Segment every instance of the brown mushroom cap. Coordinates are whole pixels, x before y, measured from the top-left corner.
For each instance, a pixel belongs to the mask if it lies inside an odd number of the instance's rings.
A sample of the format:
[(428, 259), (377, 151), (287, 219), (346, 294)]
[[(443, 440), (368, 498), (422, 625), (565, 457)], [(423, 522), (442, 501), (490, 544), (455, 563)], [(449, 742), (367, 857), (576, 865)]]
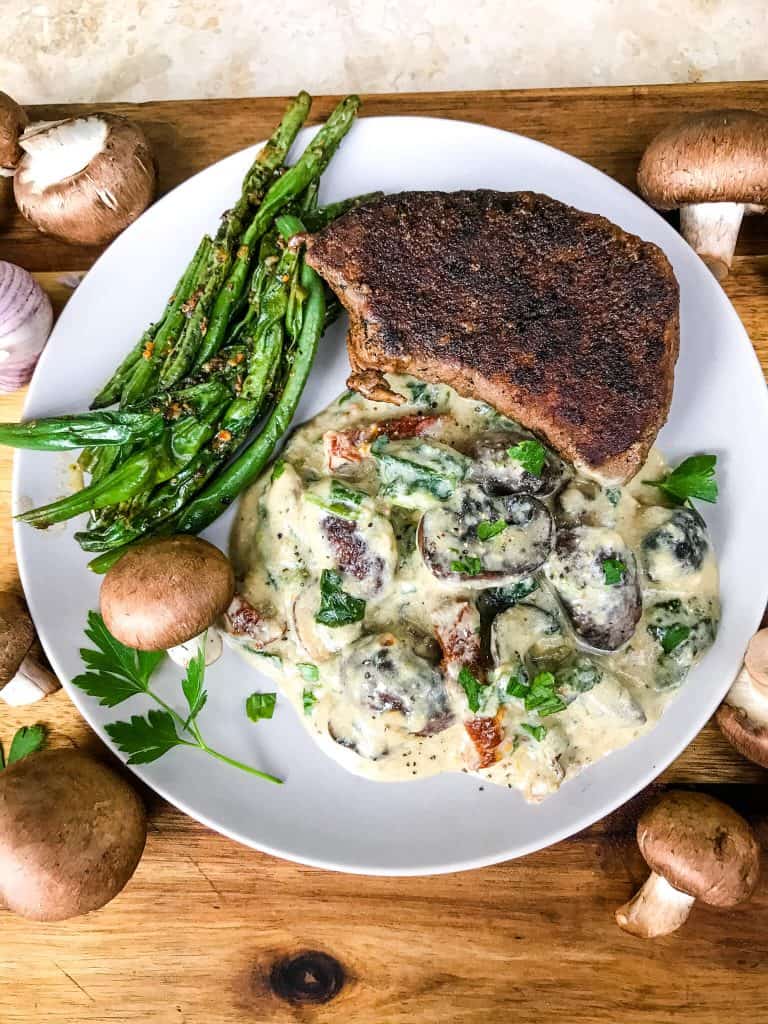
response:
[(0, 592), (0, 689), (13, 678), (22, 662), (30, 650), (35, 639), (34, 627), (23, 599), (13, 592)]
[(117, 895), (129, 880), (141, 856), (147, 836), (144, 808), (132, 788), (110, 769), (85, 754), (71, 750), (51, 750), (22, 759), (0, 773), (0, 899), (14, 912), (34, 920), (51, 921), (73, 917), (99, 908)]
[(232, 566), (224, 554), (210, 543), (194, 536), (180, 535), (171, 537), (151, 539), (129, 550), (105, 575), (100, 592), (100, 610), (109, 631), (125, 645), (142, 650), (164, 650), (188, 641), (208, 628), (227, 608), (234, 594), (235, 583)]
[(642, 157), (637, 176), (640, 192), (649, 204), (660, 209), (674, 209), (683, 205), (703, 203), (728, 202), (762, 205), (768, 204), (768, 117), (750, 110), (713, 110), (686, 117), (668, 126), (652, 139)]
[[(100, 152), (81, 170), (38, 191), (31, 173), (32, 157), (27, 153), (20, 159), (14, 180), (14, 191), (16, 202), (23, 215), (41, 231), (69, 242), (86, 245), (95, 245), (109, 242), (140, 215), (153, 199), (156, 185), (156, 170), (153, 156), (146, 136), (138, 125), (121, 116), (104, 113), (88, 115), (107, 124), (105, 143)], [(21, 141), (35, 136), (34, 126)]]
[(748, 898), (756, 886), (759, 870), (759, 847), (750, 825), (729, 806), (706, 794), (686, 791), (670, 791), (642, 815), (637, 826), (637, 839), (640, 850), (649, 867), (680, 891), (715, 906), (731, 907)]
[(745, 711), (737, 707), (724, 703), (718, 709), (715, 716), (717, 724), (724, 736), (742, 756), (765, 768), (768, 768), (768, 728), (753, 722)]
[(745, 655), (744, 664), (755, 686), (768, 696), (768, 627), (760, 630), (751, 638)]
[(18, 143), (19, 137), (28, 123), (27, 113), (13, 99), (4, 92), (0, 91), (0, 168), (10, 171), (14, 169), (22, 155), (22, 151)]

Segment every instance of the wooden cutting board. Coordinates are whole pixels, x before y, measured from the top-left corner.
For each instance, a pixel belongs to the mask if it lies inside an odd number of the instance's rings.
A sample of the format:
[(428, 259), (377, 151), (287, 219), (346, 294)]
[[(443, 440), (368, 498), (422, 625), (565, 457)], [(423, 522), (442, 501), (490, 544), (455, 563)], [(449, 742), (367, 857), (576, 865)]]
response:
[[(445, 877), (400, 880), (350, 877), (288, 864), (240, 847), (180, 814), (146, 790), (151, 830), (145, 855), (128, 888), (107, 908), (82, 920), (42, 926), (0, 912), (0, 1023), (5, 1024), (117, 1022), (219, 1024), (301, 1021), (352, 1024), (465, 1024), (492, 1021), (626, 1022), (714, 1024), (768, 1020), (768, 879), (750, 905), (728, 913), (697, 907), (683, 931), (651, 943), (629, 938), (613, 924), (613, 911), (641, 883), (647, 873), (632, 838), (638, 812), (662, 785), (695, 785), (721, 796), (750, 817), (768, 840), (766, 773), (736, 756), (710, 724), (655, 785), (603, 822), (547, 851), (493, 868)], [(768, 82), (635, 88), (372, 96), (364, 100), (363, 115), (415, 114), (469, 120), (525, 134), (573, 153), (631, 187), (644, 144), (671, 118), (685, 111), (719, 107), (768, 108)], [(107, 109), (128, 115), (144, 125), (157, 154), (162, 192), (219, 159), (266, 136), (283, 108), (282, 98), (109, 105)], [(33, 271), (60, 310), (69, 297), (72, 274), (89, 269), (99, 252), (44, 239), (9, 208), (0, 225), (0, 257)], [(725, 286), (755, 345), (764, 369), (768, 368), (768, 217), (745, 221), (734, 270)], [(109, 756), (62, 693), (29, 710), (0, 712), (0, 738), (7, 742), (18, 725), (46, 721), (54, 745), (85, 747)], [(0, 586), (19, 586), (8, 516), (12, 456), (0, 449)], [(24, 394), (0, 398), (0, 420), (18, 419)], [(89, 107), (34, 107), (33, 119), (58, 118)], [(316, 101), (312, 120), (324, 119), (336, 100), (327, 96)]]

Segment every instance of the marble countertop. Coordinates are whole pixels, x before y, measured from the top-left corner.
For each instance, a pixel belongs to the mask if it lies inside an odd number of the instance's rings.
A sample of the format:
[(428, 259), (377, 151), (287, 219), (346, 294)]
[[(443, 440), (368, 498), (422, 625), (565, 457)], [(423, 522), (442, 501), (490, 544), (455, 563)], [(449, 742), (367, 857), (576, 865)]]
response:
[(767, 77), (768, 6), (764, 0), (478, 0), (330, 0), (283, 0), (279, 5), (250, 0), (70, 0), (2, 0), (4, 44), (0, 53), (0, 85), (22, 103), (161, 99), (286, 94), (303, 87), (315, 93), (543, 87), (758, 79)]

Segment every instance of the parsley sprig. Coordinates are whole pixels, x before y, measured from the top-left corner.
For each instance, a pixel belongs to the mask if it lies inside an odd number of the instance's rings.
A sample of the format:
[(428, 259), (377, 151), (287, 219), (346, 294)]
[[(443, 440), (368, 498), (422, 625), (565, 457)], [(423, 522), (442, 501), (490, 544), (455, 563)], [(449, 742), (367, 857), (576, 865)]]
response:
[(47, 733), (45, 726), (38, 724), (19, 728), (13, 737), (7, 758), (6, 759), (2, 745), (0, 743), (0, 770), (40, 750), (46, 745)]
[(478, 538), (482, 541), (486, 541), (496, 536), (501, 533), (507, 528), (508, 524), (505, 519), (500, 519), (493, 521), (482, 521), (478, 523), (476, 530)]
[(716, 503), (718, 496), (718, 485), (715, 477), (716, 455), (704, 454), (687, 458), (661, 481), (643, 481), (647, 485), (659, 488), (677, 504), (684, 504), (693, 498), (712, 503)]
[(623, 581), (627, 568), (626, 564), (619, 559), (607, 558), (602, 561), (602, 569), (606, 586), (611, 586), (619, 584)]
[(467, 555), (460, 558), (452, 560), (450, 564), (450, 571), (453, 572), (473, 576), (480, 574), (483, 570), (483, 564), (478, 556)]
[(80, 654), (88, 671), (73, 678), (73, 683), (107, 707), (114, 707), (133, 696), (144, 694), (159, 705), (159, 709), (151, 709), (144, 715), (133, 715), (129, 720), (113, 722), (105, 726), (107, 733), (122, 753), (128, 754), (128, 764), (145, 764), (156, 760), (175, 747), (182, 746), (197, 748), (214, 758), (265, 780), (280, 784), (281, 780), (234, 759), (210, 747), (203, 738), (196, 718), (207, 702), (207, 692), (204, 687), (205, 655), (202, 649), (191, 661), (182, 683), (182, 689), (187, 705), (187, 716), (183, 717), (150, 687), (151, 676), (164, 657), (165, 652), (141, 652), (127, 647), (111, 636), (98, 612), (90, 611), (85, 633), (97, 649), (82, 648)]

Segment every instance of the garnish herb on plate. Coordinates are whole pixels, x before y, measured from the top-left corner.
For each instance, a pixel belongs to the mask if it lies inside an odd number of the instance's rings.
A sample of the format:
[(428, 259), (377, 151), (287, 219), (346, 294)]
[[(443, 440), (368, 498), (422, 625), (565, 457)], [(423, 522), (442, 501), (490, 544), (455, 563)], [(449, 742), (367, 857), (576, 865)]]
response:
[(661, 645), (665, 654), (669, 654), (686, 641), (690, 635), (691, 631), (690, 627), (682, 623), (678, 623), (665, 627), (657, 627), (652, 629), (652, 633)]
[(451, 561), (450, 566), (451, 572), (461, 573), (472, 576), (480, 574), (483, 570), (482, 562), (479, 557), (467, 555)]
[(317, 702), (318, 698), (311, 689), (305, 688), (302, 693), (302, 702), (305, 715), (309, 715)]
[(12, 739), (7, 758), (5, 756), (3, 748), (0, 743), (0, 770), (45, 747), (47, 739), (47, 732), (46, 727), (40, 724), (20, 727)]
[(627, 568), (624, 562), (618, 559), (609, 558), (602, 560), (602, 569), (604, 577), (604, 581), (607, 586), (615, 585), (622, 582)]
[(151, 688), (151, 677), (165, 656), (165, 652), (141, 652), (125, 646), (110, 634), (99, 613), (90, 611), (85, 633), (97, 649), (82, 648), (80, 653), (88, 671), (73, 678), (73, 684), (97, 699), (102, 706), (115, 707), (132, 696), (143, 695), (154, 701), (160, 708), (147, 711), (145, 715), (134, 715), (128, 720), (107, 724), (106, 731), (122, 753), (128, 754), (128, 764), (144, 764), (154, 761), (175, 747), (183, 746), (200, 749), (208, 755), (260, 778), (279, 784), (282, 780), (229, 757), (209, 746), (203, 738), (197, 719), (207, 700), (207, 693), (204, 688), (205, 658), (203, 649), (191, 660), (182, 683), (182, 690), (187, 703), (187, 717), (182, 716)]
[(276, 692), (271, 692), (267, 693), (255, 692), (246, 699), (246, 712), (247, 716), (251, 721), (256, 722), (262, 719), (272, 719), (276, 704)]
[(521, 723), (521, 728), (538, 742), (540, 742), (546, 737), (547, 731), (546, 727), (543, 725), (534, 725), (527, 723)]
[(320, 583), (321, 603), (315, 619), (318, 623), (334, 628), (348, 625), (362, 620), (365, 614), (366, 602), (349, 594), (342, 589), (343, 580), (340, 574), (334, 570), (326, 569), (322, 571)]
[(508, 680), (506, 691), (509, 695), (523, 700), (526, 711), (535, 711), (541, 718), (563, 711), (567, 706), (556, 691), (556, 680), (553, 673), (546, 671), (540, 672), (529, 683), (522, 669)]
[(319, 679), (319, 670), (316, 664), (310, 663), (297, 663), (296, 667), (303, 680), (307, 682), (317, 682)]
[(517, 444), (507, 449), (508, 456), (521, 464), (526, 471), (535, 476), (539, 477), (545, 464), (547, 452), (545, 447), (536, 440), (522, 440)]
[(464, 666), (460, 669), (458, 677), (459, 683), (465, 691), (467, 698), (469, 709), (474, 713), (478, 712), (480, 705), (480, 698), (481, 684), (468, 667)]
[(496, 536), (505, 530), (508, 525), (504, 519), (500, 519), (495, 521), (481, 521), (477, 526), (476, 530), (478, 538), (482, 541), (486, 541)]
[(709, 454), (688, 457), (661, 481), (644, 481), (645, 484), (659, 488), (668, 497), (678, 504), (683, 504), (693, 498), (715, 504), (718, 497), (718, 486), (715, 476), (716, 456)]

